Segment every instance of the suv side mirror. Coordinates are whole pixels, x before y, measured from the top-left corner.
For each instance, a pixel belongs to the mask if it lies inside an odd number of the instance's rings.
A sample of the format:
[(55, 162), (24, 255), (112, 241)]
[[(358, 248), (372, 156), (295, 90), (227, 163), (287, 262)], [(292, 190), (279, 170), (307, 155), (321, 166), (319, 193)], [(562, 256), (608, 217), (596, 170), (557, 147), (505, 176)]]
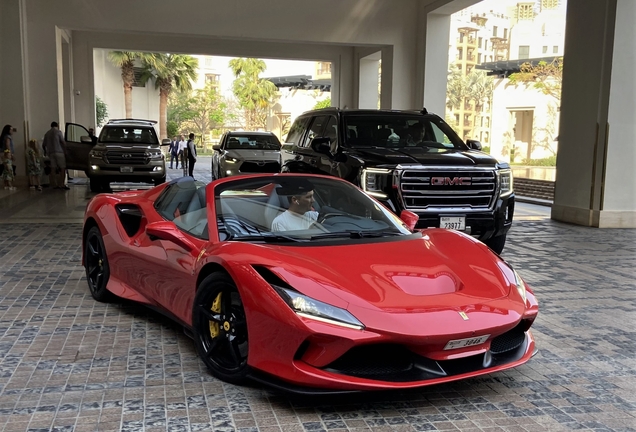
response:
[(163, 146), (172, 144), (170, 139), (163, 139), (161, 142), (162, 147)]
[(221, 149), (221, 144), (213, 144), (212, 148), (213, 148), (214, 151), (220, 151)]
[(330, 157), (332, 157), (331, 150), (331, 143), (330, 138), (326, 137), (315, 137), (311, 142), (310, 146), (315, 152), (328, 155)]
[(468, 147), (472, 149), (481, 151), (482, 150), (482, 146), (480, 142), (476, 140), (472, 140), (470, 139), (466, 141), (466, 143), (468, 146)]

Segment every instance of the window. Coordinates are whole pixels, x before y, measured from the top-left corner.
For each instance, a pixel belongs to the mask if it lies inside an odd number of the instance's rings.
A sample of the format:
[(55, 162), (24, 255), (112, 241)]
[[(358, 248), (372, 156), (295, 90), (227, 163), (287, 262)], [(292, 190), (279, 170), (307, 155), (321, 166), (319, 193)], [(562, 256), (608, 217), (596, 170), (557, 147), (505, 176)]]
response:
[(458, 48), (458, 58), (460, 61), (463, 57), (463, 50), (462, 48)]
[(149, 144), (158, 145), (158, 140), (154, 128), (151, 127), (143, 128), (131, 126), (107, 126), (102, 129), (100, 136), (100, 142), (109, 143)]
[(556, 54), (558, 53), (558, 46), (553, 46), (553, 53)]
[(303, 147), (307, 147), (310, 145), (311, 141), (314, 137), (318, 137), (322, 136), (323, 130), (328, 118), (327, 116), (318, 116), (314, 117), (310, 127), (308, 133), (300, 146)]
[(493, 37), (497, 37), (498, 26), (497, 28), (497, 26), (493, 26)]
[(545, 54), (547, 53), (548, 48), (547, 46), (543, 46), (542, 49), (542, 53)]
[(308, 116), (304, 118), (300, 118), (295, 121), (290, 130), (287, 136), (286, 143), (300, 144), (300, 141), (304, 132), (309, 119)]
[(477, 59), (477, 63), (480, 64), (481, 64), (481, 58), (482, 54), (480, 53), (479, 52)]
[(160, 215), (165, 219), (173, 222), (180, 229), (200, 238), (208, 239), (208, 229), (206, 201), (205, 184), (183, 176), (182, 179), (168, 186), (162, 193), (155, 203), (155, 208)]
[(484, 38), (480, 37), (478, 39), (478, 47), (481, 48), (482, 48), (483, 39)]
[(205, 74), (205, 83), (211, 83), (214, 87), (218, 87), (220, 83), (220, 74)]
[(331, 62), (318, 62), (317, 69), (317, 75), (330, 75), (331, 73)]
[(507, 39), (507, 36), (508, 30), (509, 29), (505, 28), (503, 30), (503, 38), (506, 39)]
[(133, 67), (133, 72), (134, 76), (132, 86), (135, 87), (146, 87), (146, 82), (142, 81), (141, 79), (144, 69), (139, 67)]
[(519, 46), (519, 50), (518, 59), (528, 59), (529, 57), (529, 46)]
[(331, 142), (331, 153), (334, 154), (337, 152), (338, 142), (338, 122), (336, 117), (330, 115), (327, 125), (323, 134), (324, 137), (328, 137)]

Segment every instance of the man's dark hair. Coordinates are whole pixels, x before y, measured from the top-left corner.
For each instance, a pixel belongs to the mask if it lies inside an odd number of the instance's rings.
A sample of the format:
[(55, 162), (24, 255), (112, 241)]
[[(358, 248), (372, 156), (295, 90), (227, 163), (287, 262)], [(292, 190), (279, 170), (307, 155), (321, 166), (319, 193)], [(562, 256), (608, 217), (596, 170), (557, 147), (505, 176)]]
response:
[(51, 124), (51, 128), (57, 127), (59, 126), (57, 122), (53, 121)]
[(194, 139), (195, 135), (194, 133), (190, 133), (189, 135), (189, 139)]

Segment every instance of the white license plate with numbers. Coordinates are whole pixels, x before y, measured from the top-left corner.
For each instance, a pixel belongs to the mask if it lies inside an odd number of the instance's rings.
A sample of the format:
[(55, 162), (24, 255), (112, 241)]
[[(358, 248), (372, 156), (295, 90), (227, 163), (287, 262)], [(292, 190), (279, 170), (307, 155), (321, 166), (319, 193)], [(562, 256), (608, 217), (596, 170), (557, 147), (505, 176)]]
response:
[(124, 166), (120, 167), (120, 172), (125, 173), (132, 173), (133, 171), (133, 167), (127, 166)]
[(462, 339), (454, 340), (449, 341), (444, 348), (444, 350), (447, 350), (479, 345), (485, 342), (491, 335), (485, 335), (483, 336), (475, 337)]
[(440, 217), (440, 228), (451, 229), (460, 231), (464, 231), (466, 229), (465, 220), (466, 218), (463, 216), (459, 216), (455, 217)]

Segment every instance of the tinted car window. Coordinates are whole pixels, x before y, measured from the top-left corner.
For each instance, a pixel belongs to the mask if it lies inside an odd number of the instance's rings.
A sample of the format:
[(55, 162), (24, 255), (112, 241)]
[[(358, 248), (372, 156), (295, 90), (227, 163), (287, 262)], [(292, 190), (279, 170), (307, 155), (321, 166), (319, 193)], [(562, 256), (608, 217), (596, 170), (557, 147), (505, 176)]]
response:
[(206, 195), (205, 184), (201, 182), (185, 178), (167, 186), (155, 203), (155, 209), (163, 218), (174, 223), (179, 228), (197, 237), (208, 239), (207, 220)]
[(158, 145), (158, 140), (154, 128), (142, 128), (130, 126), (115, 126), (113, 127), (105, 127), (102, 131), (100, 135), (99, 141), (105, 143), (114, 143), (147, 144)]
[(280, 150), (280, 143), (277, 137), (273, 135), (249, 135), (232, 135), (228, 138), (225, 149), (269, 150)]
[(318, 116), (313, 118), (313, 119), (308, 132), (303, 141), (301, 147), (308, 147), (312, 139), (317, 136), (322, 136), (325, 125), (328, 119), (328, 116)]
[(290, 130), (288, 134), (285, 142), (290, 143), (299, 144), (299, 141), (301, 138), (308, 122), (310, 118), (306, 117), (304, 118), (300, 118), (295, 121)]
[(376, 147), (397, 148), (418, 147), (434, 149), (455, 148), (465, 150), (466, 146), (451, 128), (439, 117), (431, 115), (410, 115), (406, 114), (394, 115), (379, 114), (359, 116), (353, 115), (345, 117), (345, 127), (347, 131), (346, 144), (352, 147)]
[(338, 123), (336, 117), (330, 116), (325, 129), (322, 136), (330, 138), (331, 144), (331, 152), (335, 154), (337, 149), (338, 143)]

